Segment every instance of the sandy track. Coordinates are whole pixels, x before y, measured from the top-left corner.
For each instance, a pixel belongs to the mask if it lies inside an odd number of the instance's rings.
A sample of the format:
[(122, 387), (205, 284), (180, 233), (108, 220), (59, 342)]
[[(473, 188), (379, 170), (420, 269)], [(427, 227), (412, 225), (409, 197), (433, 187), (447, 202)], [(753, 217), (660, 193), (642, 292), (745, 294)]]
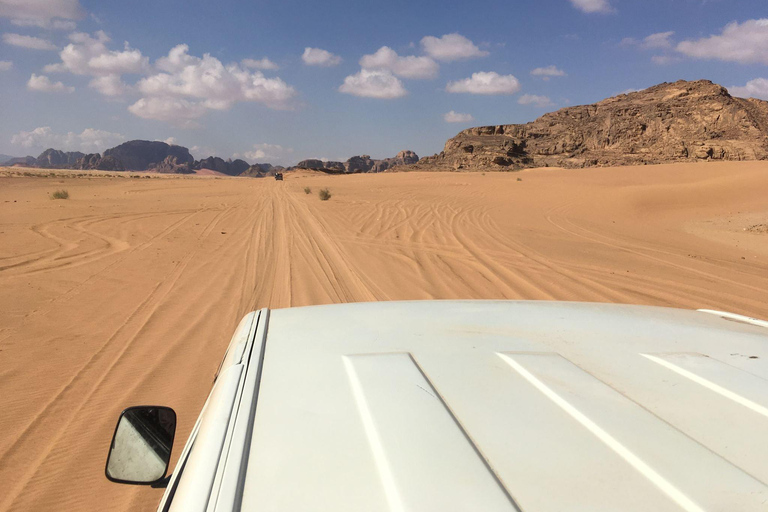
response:
[[(535, 170), (511, 174), (390, 174), (342, 177), (290, 174), (285, 181), (237, 179), (70, 179), (42, 178), (0, 178), (0, 411), (0, 510), (153, 510), (162, 491), (110, 484), (103, 477), (104, 458), (117, 414), (126, 405), (160, 402), (176, 408), (180, 418), (177, 454), (210, 388), (211, 379), (238, 318), (251, 309), (354, 301), (467, 298), (546, 299), (636, 303), (692, 308), (709, 307), (768, 318), (768, 236), (744, 232), (739, 219), (768, 222), (768, 165), (761, 163), (684, 165), (571, 171)], [(63, 186), (70, 191), (69, 201), (51, 201), (46, 194)], [(321, 203), (315, 191), (329, 186), (334, 197)]]

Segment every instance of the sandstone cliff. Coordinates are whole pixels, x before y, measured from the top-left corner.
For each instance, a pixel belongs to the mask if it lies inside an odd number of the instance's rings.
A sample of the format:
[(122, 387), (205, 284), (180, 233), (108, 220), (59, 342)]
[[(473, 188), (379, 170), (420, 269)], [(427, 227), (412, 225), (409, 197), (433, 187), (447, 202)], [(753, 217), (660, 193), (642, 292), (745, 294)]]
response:
[(768, 101), (734, 98), (722, 87), (706, 80), (665, 83), (637, 92), (616, 96), (592, 105), (569, 107), (547, 114), (528, 124), (477, 127), (465, 130), (446, 142), (444, 150), (440, 154), (423, 158), (410, 169), (437, 170), (462, 169), (494, 169), (499, 170), (546, 166), (574, 167), (648, 164), (698, 160), (752, 160), (768, 158)]
[(397, 166), (413, 164), (419, 161), (419, 157), (415, 152), (408, 150), (403, 150), (398, 153), (396, 157), (379, 160), (373, 159), (368, 155), (353, 156), (345, 162), (327, 161), (316, 159), (312, 159), (304, 160), (298, 163), (294, 168), (310, 169), (330, 173), (345, 173), (349, 174), (354, 173), (382, 172)]
[(158, 164), (163, 162), (168, 156), (175, 157), (178, 164), (192, 164), (194, 160), (187, 148), (181, 146), (169, 145), (164, 142), (156, 141), (132, 140), (119, 145), (113, 148), (104, 151), (103, 157), (113, 157), (122, 164), (126, 170), (143, 171), (148, 169), (151, 164)]

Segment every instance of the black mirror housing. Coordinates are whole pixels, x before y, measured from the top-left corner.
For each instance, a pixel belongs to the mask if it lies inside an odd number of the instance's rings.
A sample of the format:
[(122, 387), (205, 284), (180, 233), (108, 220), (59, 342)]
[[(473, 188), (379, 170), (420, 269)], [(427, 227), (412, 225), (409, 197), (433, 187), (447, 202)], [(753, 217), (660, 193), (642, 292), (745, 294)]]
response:
[(164, 479), (168, 469), (176, 428), (176, 413), (172, 408), (160, 406), (136, 406), (127, 408), (121, 413), (114, 432), (105, 468), (105, 475), (111, 482), (139, 485), (151, 485), (156, 484)]

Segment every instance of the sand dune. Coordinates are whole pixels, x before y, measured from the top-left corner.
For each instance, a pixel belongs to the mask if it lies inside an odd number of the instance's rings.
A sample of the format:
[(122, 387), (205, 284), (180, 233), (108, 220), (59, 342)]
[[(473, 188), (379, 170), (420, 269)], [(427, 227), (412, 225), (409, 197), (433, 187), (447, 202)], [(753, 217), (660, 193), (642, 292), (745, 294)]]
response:
[[(755, 162), (668, 165), (584, 170), (532, 170), (516, 173), (418, 173), (341, 176), (287, 174), (284, 182), (265, 179), (0, 178), (0, 482), (0, 510), (154, 510), (163, 491), (108, 483), (102, 472), (115, 420), (123, 406), (146, 403), (168, 404), (179, 412), (177, 456), (208, 392), (232, 330), (243, 314), (256, 308), (377, 300), (476, 298), (581, 300), (717, 309), (768, 318), (768, 234), (745, 227), (768, 222), (768, 164)], [(59, 187), (69, 190), (70, 200), (49, 200), (48, 194)], [(322, 203), (315, 192), (329, 187), (334, 197)]]

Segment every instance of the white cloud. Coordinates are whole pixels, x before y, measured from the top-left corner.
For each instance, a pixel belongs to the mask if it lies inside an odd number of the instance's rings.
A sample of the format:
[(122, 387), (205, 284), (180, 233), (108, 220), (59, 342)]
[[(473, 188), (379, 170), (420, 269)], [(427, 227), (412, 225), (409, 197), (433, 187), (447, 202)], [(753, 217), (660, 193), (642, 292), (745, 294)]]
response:
[(512, 94), (520, 90), (520, 84), (516, 77), (512, 75), (500, 75), (495, 72), (474, 72), (471, 77), (461, 80), (449, 82), (446, 87), (446, 91), (452, 93), (464, 93), (489, 95)]
[(60, 18), (68, 20), (74, 20), (82, 18), (84, 12), (78, 0), (0, 0), (0, 17), (10, 18), (14, 24), (30, 26), (32, 25), (44, 27), (48, 23), (55, 18)]
[(450, 123), (466, 123), (474, 121), (474, 117), (470, 114), (462, 113), (458, 113), (452, 110), (447, 113), (443, 115), (444, 121)]
[(524, 94), (518, 99), (518, 103), (522, 105), (531, 105), (540, 108), (542, 108), (554, 106), (554, 104), (549, 97), (540, 95)]
[(745, 86), (733, 86), (728, 88), (730, 94), (737, 97), (749, 98), (749, 97), (768, 100), (768, 79), (764, 78), (757, 78), (747, 82)]
[(57, 134), (48, 126), (36, 128), (30, 132), (22, 131), (12, 136), (11, 143), (25, 148), (53, 148), (67, 151), (100, 152), (109, 147), (116, 145), (125, 140), (125, 137), (121, 134), (96, 129), (88, 128), (79, 133), (69, 132), (65, 134)]
[(11, 24), (22, 27), (34, 27), (57, 30), (70, 31), (76, 30), (76, 21), (56, 19), (52, 20), (30, 19), (11, 19)]
[(66, 86), (61, 82), (52, 82), (46, 75), (37, 75), (33, 73), (27, 83), (27, 89), (42, 92), (63, 92), (70, 93), (75, 91), (74, 87)]
[(257, 69), (274, 70), (279, 69), (278, 65), (266, 57), (257, 60), (248, 58), (242, 60), (241, 64), (244, 68)]
[(93, 37), (85, 33), (74, 33), (69, 36), (71, 43), (64, 47), (60, 53), (61, 62), (44, 67), (45, 72), (68, 72), (79, 75), (101, 76), (106, 75), (138, 74), (149, 72), (149, 59), (141, 54), (139, 50), (133, 49), (125, 42), (123, 51), (109, 50), (106, 45), (111, 39), (102, 31), (97, 31)]
[(168, 138), (162, 141), (169, 145), (177, 145), (177, 139), (174, 137), (168, 137)]
[(6, 71), (10, 70), (13, 66), (13, 62), (11, 61), (0, 61), (0, 72), (2, 71)]
[(643, 89), (629, 88), (618, 93), (617, 95), (628, 94), (641, 91)]
[(122, 81), (119, 75), (106, 75), (102, 76), (96, 77), (89, 82), (89, 86), (105, 96), (116, 97), (121, 96), (127, 92), (130, 88), (129, 86)]
[(342, 60), (340, 56), (334, 54), (323, 49), (318, 48), (306, 47), (302, 56), (302, 60), (306, 65), (326, 67), (331, 67), (340, 64)]
[(7, 44), (29, 49), (42, 50), (56, 50), (57, 48), (54, 44), (47, 40), (36, 37), (11, 33), (5, 33), (3, 36), (3, 41)]
[(169, 121), (173, 121), (173, 112), (178, 111), (177, 121), (184, 122), (200, 117), (208, 110), (229, 110), (236, 102), (259, 102), (270, 108), (277, 109), (291, 108), (293, 99), (296, 94), (294, 89), (279, 78), (266, 78), (260, 71), (250, 72), (235, 64), (225, 66), (216, 58), (207, 53), (201, 58), (188, 54), (188, 45), (178, 45), (171, 50), (168, 56), (157, 60), (157, 67), (168, 72), (155, 74), (142, 79), (135, 86), (145, 96), (128, 109), (133, 113), (141, 117)]
[(702, 59), (715, 59), (750, 64), (768, 64), (768, 19), (753, 19), (742, 23), (734, 22), (729, 24), (722, 30), (721, 34), (695, 40), (681, 41), (675, 49), (686, 56)]
[(398, 98), (406, 95), (407, 93), (400, 80), (387, 70), (375, 70), (363, 69), (357, 73), (346, 77), (343, 84), (339, 88), (339, 92), (350, 94), (357, 96), (384, 99)]
[(425, 53), (434, 59), (441, 61), (450, 61), (487, 56), (489, 52), (480, 50), (471, 40), (457, 33), (450, 33), (439, 38), (432, 36), (427, 36), (421, 39), (421, 44)]
[(193, 126), (195, 120), (203, 116), (207, 110), (202, 104), (179, 98), (163, 97), (150, 97), (146, 98), (141, 98), (127, 108), (131, 113), (142, 118), (170, 122), (184, 126)]
[(540, 77), (542, 80), (547, 81), (553, 77), (562, 77), (567, 75), (566, 72), (560, 69), (553, 65), (548, 66), (536, 68), (529, 73), (533, 76)]
[(641, 44), (642, 47), (650, 49), (660, 49), (671, 48), (673, 45), (671, 38), (674, 34), (674, 31), (668, 31), (664, 32), (652, 34), (644, 38)]
[(606, 13), (613, 12), (613, 9), (608, 0), (569, 0), (574, 7), (583, 12), (588, 13)]
[(293, 148), (284, 147), (280, 145), (272, 144), (262, 143), (260, 144), (254, 144), (252, 149), (243, 153), (243, 157), (249, 161), (254, 162), (268, 163), (284, 165), (291, 156), (293, 152)]
[(359, 62), (362, 68), (388, 70), (394, 74), (403, 78), (422, 79), (434, 78), (437, 74), (440, 66), (434, 60), (429, 57), (423, 56), (400, 56), (393, 50), (387, 46), (383, 46), (373, 54), (363, 56)]

